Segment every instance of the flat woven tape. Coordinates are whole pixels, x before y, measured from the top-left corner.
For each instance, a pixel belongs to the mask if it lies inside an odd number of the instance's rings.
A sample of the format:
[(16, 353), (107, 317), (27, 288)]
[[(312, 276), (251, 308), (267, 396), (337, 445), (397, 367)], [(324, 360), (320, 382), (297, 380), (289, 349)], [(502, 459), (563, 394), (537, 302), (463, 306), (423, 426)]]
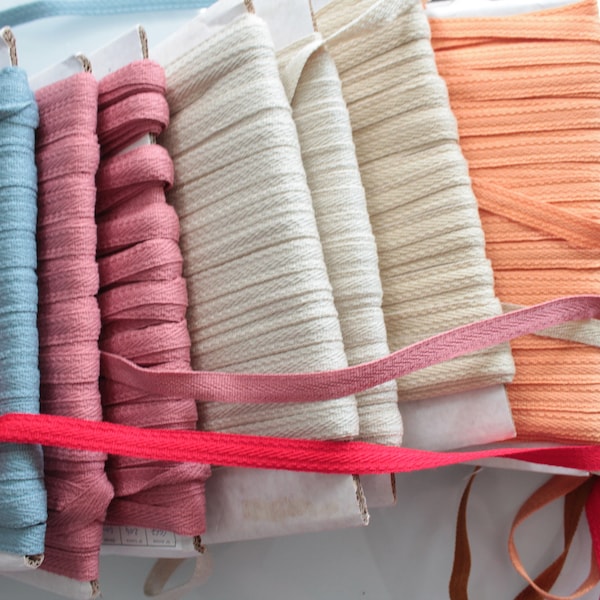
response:
[[(600, 196), (600, 90), (597, 83), (600, 72), (600, 27), (597, 3), (585, 0), (568, 6), (527, 14), (477, 19), (431, 19), (431, 26), (438, 67), (448, 86), (451, 104), (457, 118), (463, 151), (467, 158), (485, 232), (487, 252), (494, 269), (497, 294), (507, 305), (530, 305), (562, 294), (595, 293), (600, 289), (600, 231), (598, 203)], [(516, 368), (515, 381), (507, 388), (518, 436), (528, 440), (595, 442), (599, 441), (600, 358), (598, 354), (598, 322), (550, 331), (551, 337), (527, 337), (512, 342)]]
[[(426, 17), (418, 0), (335, 0), (316, 14), (317, 22), (338, 68), (351, 119), (354, 140), (370, 217), (377, 244), (383, 291), (383, 307), (390, 348), (394, 350), (459, 324), (499, 314), (502, 307), (494, 294), (493, 274), (485, 253), (484, 239), (466, 164), (461, 152), (455, 120), (450, 109), (446, 87), (437, 73)], [(398, 381), (399, 401), (409, 401), (507, 382), (514, 376), (514, 367), (508, 346), (500, 346), (415, 373)]]
[[(277, 54), (282, 81), (291, 104), (314, 208), (328, 273), (333, 289), (335, 305), (339, 315), (345, 350), (350, 365), (365, 362), (390, 354), (382, 308), (382, 292), (375, 241), (372, 231), (356, 157), (348, 111), (342, 94), (341, 83), (334, 62), (324, 46), (320, 34), (299, 41)], [(402, 439), (402, 423), (397, 404), (396, 383), (391, 381), (356, 396), (359, 416), (360, 440), (399, 445)]]
[[(167, 65), (167, 96), (172, 114), (171, 127), (161, 139), (173, 158), (176, 181), (168, 197), (180, 217), (182, 249), (189, 296), (188, 320), (192, 344), (193, 369), (245, 372), (286, 372), (343, 368), (347, 363), (339, 321), (326, 268), (291, 109), (280, 80), (273, 46), (266, 24), (252, 15), (243, 15), (173, 64)], [(355, 398), (350, 396), (315, 405), (259, 406), (199, 404), (200, 427), (209, 430), (322, 439), (346, 439), (358, 436), (358, 417)]]

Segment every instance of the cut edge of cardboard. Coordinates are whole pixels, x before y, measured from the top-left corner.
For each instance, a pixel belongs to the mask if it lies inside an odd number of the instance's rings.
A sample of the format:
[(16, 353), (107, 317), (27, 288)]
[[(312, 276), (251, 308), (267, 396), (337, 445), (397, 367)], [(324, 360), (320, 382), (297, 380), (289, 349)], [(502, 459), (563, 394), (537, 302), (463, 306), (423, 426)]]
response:
[(28, 555), (21, 555), (4, 552), (0, 552), (0, 573), (11, 572), (28, 572), (38, 568), (42, 563), (44, 558), (44, 554)]
[(80, 54), (73, 55), (41, 72), (31, 77), (29, 81), (31, 87), (34, 92), (39, 90), (56, 82), (66, 79), (71, 76), (77, 74), (90, 71), (90, 65), (89, 60), (84, 56)]
[(16, 42), (15, 37), (10, 27), (5, 27), (0, 30), (0, 37), (2, 41), (0, 44), (0, 68), (10, 67), (18, 65), (18, 60)]
[(147, 35), (143, 27), (137, 25), (97, 50), (88, 54), (94, 76), (99, 80), (132, 62), (148, 58), (148, 42)]
[(103, 542), (101, 548), (101, 555), (133, 556), (151, 558), (191, 558), (200, 553), (203, 546), (200, 535), (194, 536), (184, 536), (162, 530), (129, 526), (117, 526), (105, 525), (103, 532)]
[(369, 509), (374, 508), (382, 508), (391, 507), (395, 505), (397, 501), (395, 474), (360, 475), (360, 480), (366, 499), (367, 504)]

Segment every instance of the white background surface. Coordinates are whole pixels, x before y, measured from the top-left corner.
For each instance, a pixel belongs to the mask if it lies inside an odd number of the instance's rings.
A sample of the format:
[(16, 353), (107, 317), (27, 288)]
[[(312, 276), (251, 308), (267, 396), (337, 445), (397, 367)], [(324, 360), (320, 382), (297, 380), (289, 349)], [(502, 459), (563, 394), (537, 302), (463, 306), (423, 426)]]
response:
[[(371, 510), (371, 524), (366, 528), (310, 534), (285, 538), (212, 546), (215, 571), (210, 581), (200, 590), (185, 597), (207, 600), (356, 600), (432, 600), (448, 597), (447, 588), (452, 561), (456, 512), (460, 496), (471, 468), (461, 467), (397, 476), (398, 505), (390, 509)], [(474, 600), (507, 600), (514, 597), (523, 586), (520, 578), (511, 567), (507, 551), (507, 538), (510, 524), (519, 505), (546, 477), (537, 474), (487, 469), (478, 476), (473, 489), (468, 515), (473, 555), (470, 597)], [(74, 17), (54, 18), (14, 28), (17, 37), (20, 65), (33, 74), (76, 52), (90, 53), (139, 22), (146, 28), (151, 48), (195, 14), (191, 11), (157, 13), (111, 17), (81, 18)], [(548, 565), (560, 551), (562, 514), (561, 506), (556, 505), (539, 514), (523, 527), (516, 539), (530, 571), (537, 572)], [(101, 563), (101, 586), (105, 600), (141, 600), (143, 582), (152, 560), (103, 556)], [(589, 537), (583, 526), (579, 531), (564, 575), (555, 588), (558, 592), (571, 592), (585, 576), (589, 563)], [(0, 577), (0, 600), (56, 600), (57, 596)], [(7, 8), (17, 2), (0, 0), (0, 8)], [(598, 599), (597, 590), (584, 598)]]
[[(448, 597), (447, 589), (452, 563), (456, 511), (462, 490), (471, 469), (462, 467), (398, 476), (398, 503), (396, 507), (371, 511), (371, 525), (359, 529), (314, 533), (284, 538), (212, 546), (215, 569), (209, 583), (185, 599), (220, 600), (436, 600)], [(545, 478), (537, 474), (487, 469), (478, 476), (473, 488), (468, 512), (473, 558), (470, 598), (474, 600), (510, 600), (521, 590), (521, 581), (510, 565), (507, 550), (507, 537), (510, 524), (520, 503)], [(516, 540), (529, 569), (537, 572), (548, 565), (560, 549), (562, 508), (558, 504), (542, 512), (525, 525)], [(105, 600), (143, 600), (143, 582), (152, 562), (146, 559), (103, 557), (101, 563), (101, 585)], [(569, 592), (585, 577), (589, 563), (589, 539), (584, 528), (580, 528), (565, 575), (556, 587), (556, 591)], [(0, 599), (5, 600), (54, 600), (58, 597), (0, 577)], [(586, 596), (589, 600), (599, 598), (597, 591)]]

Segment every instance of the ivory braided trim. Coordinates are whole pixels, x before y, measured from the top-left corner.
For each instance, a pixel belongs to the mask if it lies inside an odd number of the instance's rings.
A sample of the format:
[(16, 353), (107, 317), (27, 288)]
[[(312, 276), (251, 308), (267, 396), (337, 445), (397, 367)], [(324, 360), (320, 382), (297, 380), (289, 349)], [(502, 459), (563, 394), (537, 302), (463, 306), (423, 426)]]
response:
[[(266, 24), (253, 15), (244, 15), (201, 43), (181, 60), (166, 66), (168, 98), (172, 113), (171, 126), (162, 139), (174, 160), (176, 182), (168, 197), (180, 216), (182, 249), (189, 296), (188, 320), (192, 345), (193, 369), (245, 372), (290, 372), (319, 371), (346, 367), (347, 361), (339, 321), (326, 268), (292, 114), (279, 75), (275, 53)], [(251, 434), (316, 439), (348, 439), (358, 436), (360, 426), (354, 396), (321, 403), (289, 406), (198, 404), (202, 429)]]
[[(317, 33), (311, 38), (304, 39), (279, 52), (277, 57), (282, 81), (292, 108), (292, 113), (297, 131), (328, 273), (340, 322), (348, 364), (353, 365), (373, 360), (389, 354), (386, 329), (382, 309), (382, 291), (375, 240), (372, 231), (356, 157), (348, 111), (342, 94), (341, 83), (333, 60), (322, 44), (322, 37)], [(356, 395), (359, 417), (360, 439), (371, 442), (400, 445), (402, 439), (402, 423), (398, 407), (395, 380)]]
[[(395, 350), (452, 326), (501, 313), (501, 306), (494, 294), (493, 274), (485, 253), (485, 243), (466, 163), (461, 152), (455, 120), (450, 109), (446, 87), (437, 73), (426, 15), (417, 0), (335, 0), (316, 14), (318, 24), (338, 68), (351, 119), (353, 135), (370, 217), (377, 245), (383, 292), (383, 307), (390, 349)], [(426, 369), (398, 380), (399, 401), (415, 400), (508, 382), (514, 375), (514, 366), (508, 345), (504, 345)]]

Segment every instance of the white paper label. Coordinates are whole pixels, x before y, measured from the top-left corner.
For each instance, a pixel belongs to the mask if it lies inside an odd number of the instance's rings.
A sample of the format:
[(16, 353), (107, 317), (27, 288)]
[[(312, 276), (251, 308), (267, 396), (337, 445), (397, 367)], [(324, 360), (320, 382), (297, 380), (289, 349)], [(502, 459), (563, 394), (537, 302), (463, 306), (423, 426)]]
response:
[(137, 527), (123, 526), (105, 526), (103, 532), (103, 544), (108, 545), (137, 546), (169, 548), (177, 548), (177, 543), (176, 535), (174, 533), (158, 529), (149, 529)]
[(131, 526), (112, 526), (108, 525), (104, 527), (101, 554), (106, 555), (123, 555), (143, 557), (169, 558), (192, 557), (198, 555), (197, 545), (193, 537), (181, 536), (169, 531)]

